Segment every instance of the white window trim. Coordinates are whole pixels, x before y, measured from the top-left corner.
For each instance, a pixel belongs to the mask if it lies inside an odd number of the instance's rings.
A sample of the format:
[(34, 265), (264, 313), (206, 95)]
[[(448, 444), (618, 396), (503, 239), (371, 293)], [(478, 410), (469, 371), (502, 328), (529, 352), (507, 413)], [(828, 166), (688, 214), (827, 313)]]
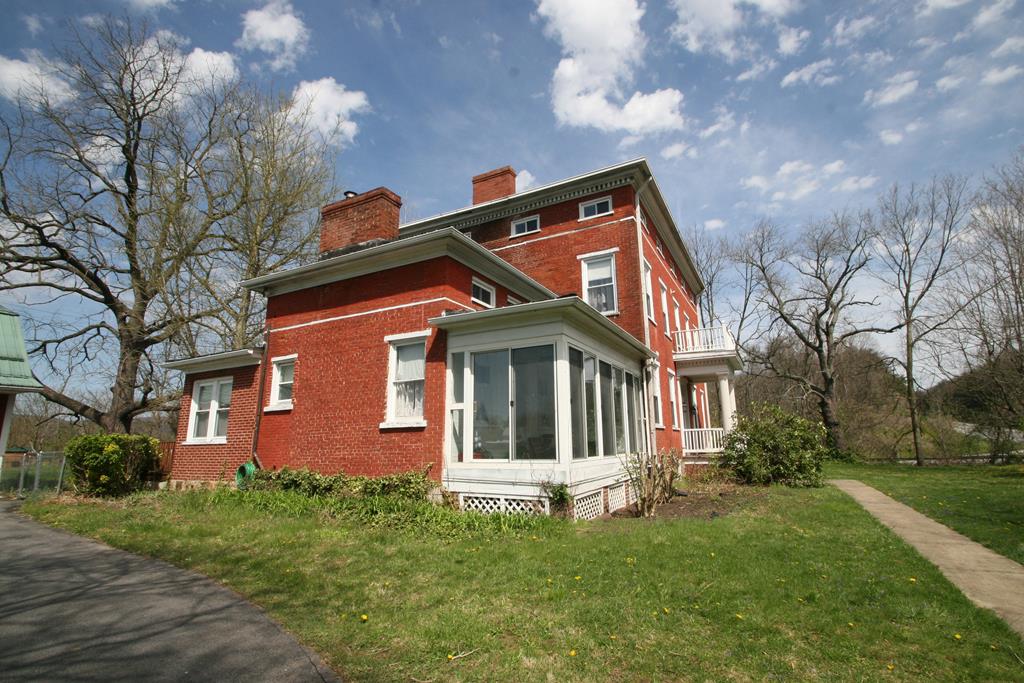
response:
[(663, 317), (665, 335), (670, 337), (671, 335), (669, 309), (668, 304), (669, 294), (668, 289), (663, 280), (659, 277), (660, 298)]
[[(200, 445), (227, 444), (227, 437), (209, 436), (210, 432), (215, 428), (217, 411), (219, 407), (218, 397), (220, 383), (231, 382), (233, 391), (233, 375), (219, 377), (193, 381), (190, 404), (187, 436), (184, 445)], [(199, 387), (208, 384), (214, 385), (210, 408), (210, 418), (207, 431), (208, 437), (193, 437), (198, 403), (196, 399)], [(230, 406), (229, 408), (229, 422), (230, 420)]]
[(670, 405), (672, 420), (672, 427), (674, 431), (680, 431), (680, 413), (679, 409), (680, 405), (677, 378), (675, 374), (672, 370), (667, 370), (669, 383), (670, 399)]
[(645, 313), (649, 321), (656, 325), (657, 324), (656, 317), (654, 310), (653, 284), (652, 277), (652, 269), (650, 263), (645, 259), (643, 262), (643, 273), (644, 303)]
[[(471, 301), (487, 308), (494, 308), (497, 300), (495, 287), (478, 278), (473, 277), (471, 287)], [(490, 292), (491, 296), (491, 302), (489, 303), (480, 300), (472, 296), (472, 288), (474, 285)]]
[(680, 331), (680, 309), (678, 301), (673, 297), (672, 301), (673, 303), (673, 318), (675, 326), (675, 331)]
[(388, 370), (387, 374), (385, 419), (379, 425), (380, 430), (397, 429), (422, 428), (427, 427), (427, 422), (424, 416), (417, 418), (398, 418), (394, 416), (395, 404), (394, 377), (397, 366), (397, 347), (412, 344), (421, 339), (424, 346), (424, 411), (426, 406), (426, 346), (432, 330), (422, 330), (414, 332), (393, 334), (385, 336), (384, 341), (389, 344)]
[[(578, 221), (590, 220), (596, 218), (597, 218), (614, 214), (614, 206), (611, 195), (601, 197), (591, 200), (585, 202), (581, 202), (578, 206), (579, 212), (579, 216)], [(600, 203), (607, 200), (608, 201), (609, 209), (607, 212), (595, 214), (591, 216), (584, 216), (584, 211), (585, 207)]]
[[(264, 408), (264, 412), (279, 412), (293, 410), (294, 392), (292, 399), (281, 401), (277, 399), (280, 381), (280, 373), (279, 368), (280, 364), (288, 362), (294, 362), (297, 368), (297, 363), (298, 353), (271, 358), (272, 370), (272, 379), (270, 395), (270, 403)], [(294, 383), (294, 369), (293, 371), (293, 385)]]
[(653, 366), (653, 395), (658, 397), (658, 410), (655, 416), (654, 426), (659, 429), (664, 429), (665, 425), (663, 420), (664, 410), (664, 402), (660, 383), (661, 369), (660, 364), (655, 363)]
[[(536, 214), (511, 221), (510, 230), (510, 238), (515, 238), (538, 233), (541, 231), (539, 214)], [(537, 220), (537, 227), (534, 229), (521, 232), (516, 232), (516, 226), (532, 220)]]
[(588, 283), (588, 265), (592, 260), (611, 258), (612, 286), (614, 304), (612, 310), (606, 311), (597, 311), (603, 315), (610, 316), (619, 314), (618, 302), (617, 271), (616, 258), (615, 254), (618, 250), (618, 247), (600, 252), (596, 252), (591, 254), (578, 256), (581, 266), (581, 280), (583, 292), (583, 300), (589, 304)]

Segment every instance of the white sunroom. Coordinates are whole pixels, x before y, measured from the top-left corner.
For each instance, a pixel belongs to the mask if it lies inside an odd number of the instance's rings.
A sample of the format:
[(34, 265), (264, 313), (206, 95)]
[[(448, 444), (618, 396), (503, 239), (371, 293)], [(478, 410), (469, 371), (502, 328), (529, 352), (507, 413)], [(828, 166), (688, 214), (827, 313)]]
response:
[(629, 454), (647, 450), (645, 368), (651, 353), (645, 346), (576, 296), (487, 310), (444, 315), (428, 322), (447, 332), (446, 445), (443, 485), (458, 496), (463, 509), (486, 511), (547, 512), (546, 483), (567, 485), (574, 500), (574, 516), (588, 519), (626, 506), (630, 495), (624, 463)]

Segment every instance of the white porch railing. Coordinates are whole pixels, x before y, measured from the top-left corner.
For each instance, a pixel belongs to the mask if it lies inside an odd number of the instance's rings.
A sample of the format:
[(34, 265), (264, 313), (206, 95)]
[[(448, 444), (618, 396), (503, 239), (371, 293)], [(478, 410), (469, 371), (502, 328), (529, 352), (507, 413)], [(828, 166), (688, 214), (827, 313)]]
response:
[(682, 430), (683, 434), (684, 450), (689, 453), (717, 453), (723, 451), (724, 445), (725, 430), (722, 428), (700, 428), (698, 429), (686, 429)]
[(735, 340), (726, 325), (712, 327), (694, 328), (674, 331), (675, 349), (676, 353), (708, 352), (717, 351), (734, 351), (736, 347)]

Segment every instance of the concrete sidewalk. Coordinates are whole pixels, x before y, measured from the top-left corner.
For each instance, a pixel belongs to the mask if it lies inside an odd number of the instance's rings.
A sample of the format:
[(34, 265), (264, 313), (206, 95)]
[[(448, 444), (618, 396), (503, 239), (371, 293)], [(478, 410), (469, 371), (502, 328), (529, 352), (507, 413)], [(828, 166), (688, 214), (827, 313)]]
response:
[(1024, 568), (1016, 562), (994, 552), (907, 506), (856, 480), (833, 480), (829, 482), (845, 492), (932, 563), (977, 606), (993, 610), (1024, 638)]
[(0, 501), (0, 678), (4, 681), (276, 681), (321, 683), (338, 679), (313, 652), (307, 650), (251, 603), (206, 577), (41, 525), (16, 512), (12, 503)]

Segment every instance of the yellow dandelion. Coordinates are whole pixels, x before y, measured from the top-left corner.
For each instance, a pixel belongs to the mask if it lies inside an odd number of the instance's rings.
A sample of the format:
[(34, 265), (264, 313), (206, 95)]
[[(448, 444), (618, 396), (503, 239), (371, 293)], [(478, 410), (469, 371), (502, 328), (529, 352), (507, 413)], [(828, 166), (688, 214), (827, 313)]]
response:
[(548, 584), (552, 584), (553, 583), (553, 579), (549, 578), (548, 577), (547, 582)]
[(736, 615), (735, 613), (736, 618), (743, 620), (744, 618), (745, 617), (741, 614), (737, 613)]
[(888, 664), (887, 665), (887, 669), (890, 671), (894, 670), (894, 664), (890, 663)]
[(957, 633), (953, 635), (954, 639), (958, 641), (962, 639), (962, 638), (961, 634)]
[(446, 658), (450, 661), (454, 660), (454, 655), (452, 654), (448, 654)]
[(574, 577), (575, 580), (580, 581), (582, 577), (578, 575)]
[[(613, 634), (609, 636), (611, 640), (616, 640), (617, 638), (618, 637), (614, 634)], [(993, 647), (994, 650), (995, 648), (995, 646), (991, 646)]]
[(915, 577), (910, 577), (909, 580), (912, 583), (916, 583), (917, 581)]
[(852, 622), (848, 622), (848, 627), (854, 627), (854, 623)]
[(991, 646), (990, 644), (990, 649), (994, 651), (998, 650), (998, 649), (997, 645), (993, 644)]
[(569, 651), (569, 656), (571, 657), (575, 657), (577, 653), (576, 650), (573, 649)]
[(666, 607), (663, 607), (663, 611), (666, 615), (670, 613), (670, 609)]
[(368, 615), (366, 614), (361, 614), (360, 617), (361, 621), (365, 622), (368, 621)]
[(716, 553), (712, 552), (710, 553), (710, 557), (714, 558)]

